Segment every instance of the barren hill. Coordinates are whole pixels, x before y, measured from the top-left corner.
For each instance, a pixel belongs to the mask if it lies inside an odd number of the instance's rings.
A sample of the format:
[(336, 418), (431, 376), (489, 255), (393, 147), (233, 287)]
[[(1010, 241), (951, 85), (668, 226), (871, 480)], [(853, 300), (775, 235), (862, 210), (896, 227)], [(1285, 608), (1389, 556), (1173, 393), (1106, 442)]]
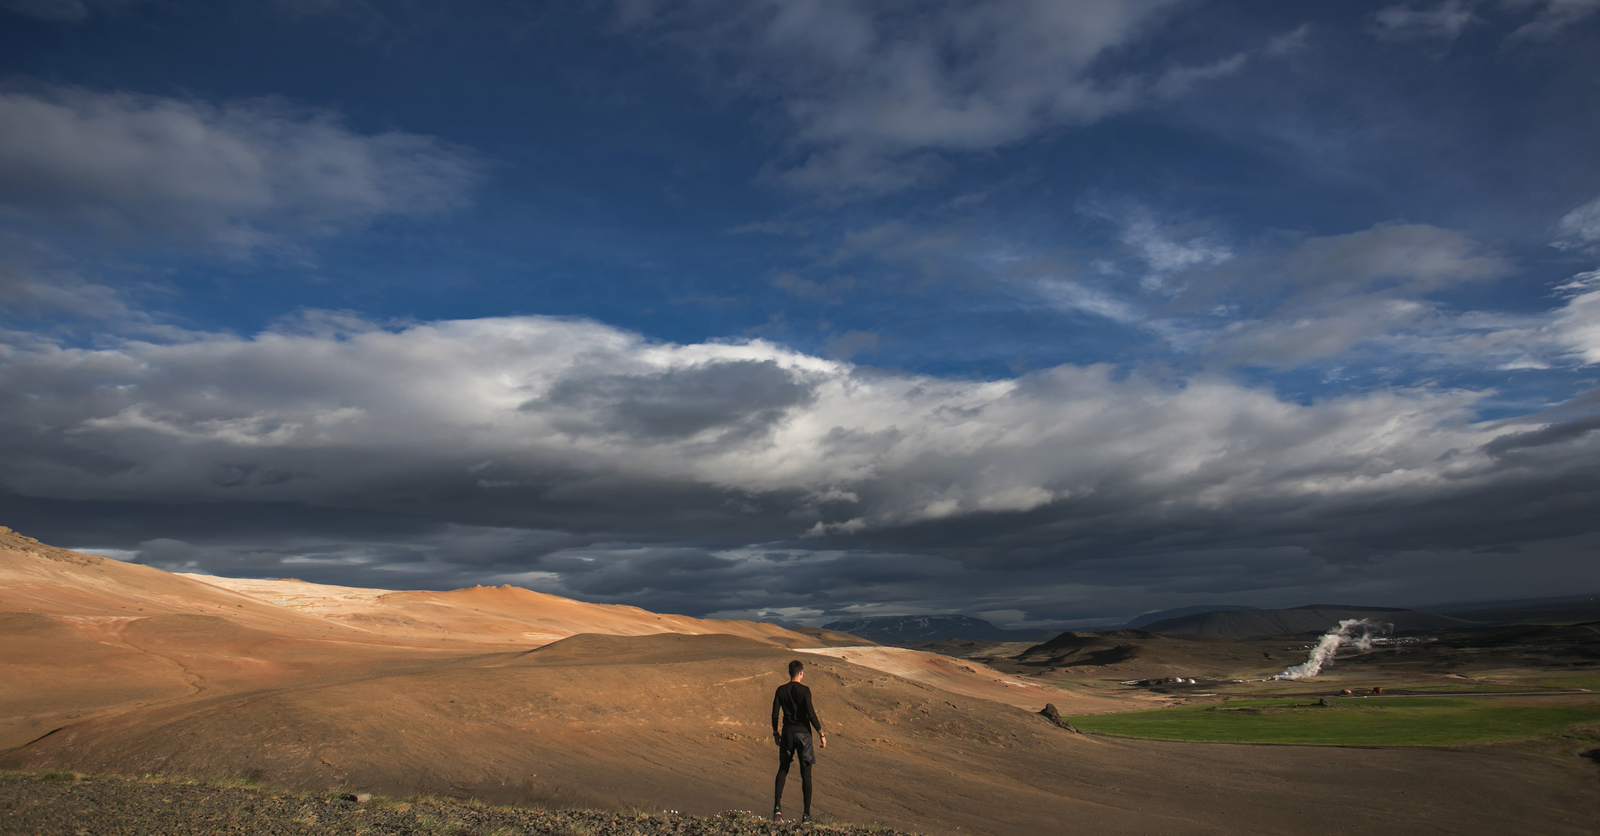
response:
[(467, 654), (537, 646), (582, 632), (634, 635), (668, 632), (741, 635), (789, 647), (820, 647), (857, 640), (835, 634), (794, 632), (768, 624), (659, 615), (635, 608), (590, 604), (511, 587), (478, 588), (445, 592), (406, 592), (326, 586), (293, 581), (251, 581), (184, 575), (48, 546), (8, 528), (0, 528), (0, 637), (7, 651), (0, 661), (0, 749), (21, 745), (62, 725), (104, 712), (273, 687), (310, 684), (415, 669)]
[(1229, 639), (1213, 637), (1161, 635), (1138, 629), (1125, 628), (1088, 632), (1065, 632), (1048, 641), (1028, 648), (1015, 655), (1012, 660), (1024, 668), (1056, 669), (1077, 676), (1098, 676), (1119, 679), (1136, 679), (1170, 677), (1227, 677), (1237, 675), (1248, 652)]
[(861, 643), (852, 637), (814, 632), (801, 633), (767, 623), (658, 614), (634, 607), (588, 603), (512, 586), (477, 587), (447, 591), (397, 591), (331, 586), (292, 580), (233, 579), (202, 575), (183, 575), (193, 580), (247, 595), (290, 610), (386, 637), (431, 641), (469, 641), (492, 644), (543, 644), (580, 633), (643, 635), (666, 632), (690, 634), (727, 634), (769, 640), (791, 647), (814, 647), (840, 643)]

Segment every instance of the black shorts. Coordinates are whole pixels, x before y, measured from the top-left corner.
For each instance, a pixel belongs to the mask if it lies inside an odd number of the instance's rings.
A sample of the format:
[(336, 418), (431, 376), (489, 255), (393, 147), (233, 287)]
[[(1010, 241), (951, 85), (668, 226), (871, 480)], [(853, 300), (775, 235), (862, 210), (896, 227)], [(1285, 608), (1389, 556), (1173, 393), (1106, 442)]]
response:
[(815, 764), (815, 754), (813, 750), (812, 739), (809, 727), (787, 726), (782, 729), (779, 746), (780, 764), (788, 765), (797, 753), (802, 764)]

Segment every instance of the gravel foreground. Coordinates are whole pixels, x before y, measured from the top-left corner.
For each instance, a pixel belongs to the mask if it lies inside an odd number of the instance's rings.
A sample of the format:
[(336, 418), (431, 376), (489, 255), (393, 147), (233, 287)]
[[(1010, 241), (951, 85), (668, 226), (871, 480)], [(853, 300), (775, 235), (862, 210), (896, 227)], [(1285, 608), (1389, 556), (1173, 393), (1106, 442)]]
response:
[(708, 819), (669, 813), (621, 813), (579, 810), (561, 811), (493, 806), (424, 797), (402, 802), (379, 797), (365, 802), (345, 800), (336, 795), (323, 796), (160, 779), (140, 780), (112, 777), (87, 778), (70, 773), (0, 774), (0, 834), (36, 836), (176, 836), (232, 834), (251, 836), (299, 836), (303, 834), (347, 834), (353, 836), (756, 836), (814, 833), (836, 836), (912, 836), (877, 826), (775, 824), (742, 811)]

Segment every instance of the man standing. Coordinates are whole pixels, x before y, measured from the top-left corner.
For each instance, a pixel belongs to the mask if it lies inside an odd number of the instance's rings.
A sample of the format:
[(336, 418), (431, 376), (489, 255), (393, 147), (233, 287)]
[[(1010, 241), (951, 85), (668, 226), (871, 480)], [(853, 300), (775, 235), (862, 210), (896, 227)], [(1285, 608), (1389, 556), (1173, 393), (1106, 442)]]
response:
[(788, 666), (790, 681), (776, 689), (772, 707), (772, 723), (774, 739), (779, 749), (779, 766), (775, 783), (775, 797), (772, 821), (782, 822), (781, 801), (791, 763), (795, 756), (799, 755), (804, 807), (802, 823), (811, 823), (812, 779), (812, 766), (815, 762), (810, 729), (815, 728), (820, 736), (820, 748), (826, 748), (826, 738), (813, 706), (810, 689), (802, 683), (804, 673), (802, 661), (794, 660)]

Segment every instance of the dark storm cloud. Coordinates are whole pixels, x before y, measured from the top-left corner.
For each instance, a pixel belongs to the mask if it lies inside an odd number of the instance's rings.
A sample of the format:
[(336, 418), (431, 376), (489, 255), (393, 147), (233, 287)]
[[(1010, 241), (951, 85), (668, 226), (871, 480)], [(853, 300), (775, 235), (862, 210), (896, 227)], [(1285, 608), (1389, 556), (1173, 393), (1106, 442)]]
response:
[[(810, 620), (908, 605), (1002, 612), (1011, 624), (1113, 614), (1139, 595), (1184, 603), (1229, 589), (1255, 592), (1266, 604), (1349, 566), (1391, 563), (1415, 552), (1472, 556), (1592, 532), (1600, 443), (1581, 405), (1542, 425), (1473, 423), (1474, 392), (1423, 389), (1366, 393), (1299, 405), (1219, 376), (1170, 381), (1098, 367), (1058, 367), (1003, 381), (961, 381), (862, 369), (762, 343), (656, 344), (596, 323), (528, 317), (381, 328), (349, 318), (311, 319), (249, 339), (196, 333), (178, 343), (129, 342), (95, 351), (15, 342), (0, 369), (0, 469), (14, 526), (47, 535), (73, 517), (100, 521), (60, 540), (171, 568), (399, 587), (511, 582), (585, 598), (698, 614), (737, 613)], [(1183, 554), (1193, 574), (1147, 567)]]
[(1485, 450), (1491, 454), (1498, 455), (1529, 448), (1546, 446), (1576, 440), (1600, 427), (1600, 416), (1587, 416), (1552, 425), (1533, 431), (1502, 436), (1486, 445)]
[(764, 433), (791, 408), (807, 403), (812, 398), (811, 388), (773, 361), (737, 360), (667, 371), (656, 375), (613, 375), (560, 381), (542, 401), (525, 403), (521, 408), (528, 411), (576, 407), (599, 418), (599, 423), (568, 423), (561, 428), (572, 433), (601, 431), (648, 439), (681, 439), (713, 430), (719, 438), (736, 439)]

